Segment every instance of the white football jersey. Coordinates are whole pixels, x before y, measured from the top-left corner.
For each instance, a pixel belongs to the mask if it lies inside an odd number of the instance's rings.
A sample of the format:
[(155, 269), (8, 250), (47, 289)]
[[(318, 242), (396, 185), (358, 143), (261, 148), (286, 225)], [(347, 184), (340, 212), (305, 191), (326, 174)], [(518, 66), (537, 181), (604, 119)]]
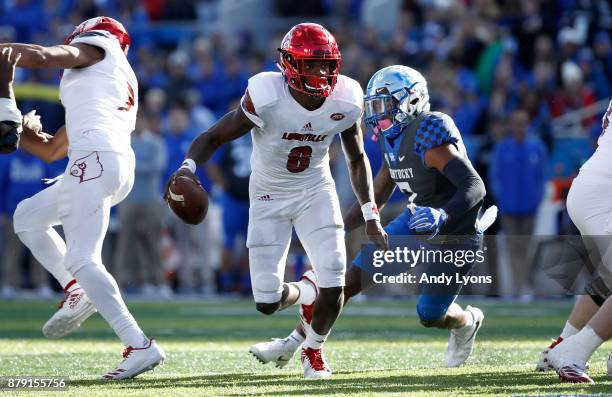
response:
[(81, 43), (88, 44), (101, 48), (105, 51), (104, 59), (89, 67), (64, 70), (60, 85), (60, 99), (65, 109), (69, 149), (123, 152), (130, 151), (130, 135), (135, 127), (138, 104), (138, 84), (137, 79), (117, 39), (105, 30), (86, 31), (73, 40), (71, 44)]
[(581, 170), (592, 171), (612, 175), (612, 100), (611, 100), (605, 113), (602, 120), (602, 132), (598, 140), (598, 146), (595, 152), (581, 168)]
[(360, 122), (362, 112), (363, 92), (358, 82), (341, 74), (333, 91), (320, 108), (310, 111), (304, 108), (292, 97), (282, 74), (277, 72), (264, 72), (251, 77), (248, 82), (247, 91), (241, 101), (242, 110), (257, 126), (251, 132), (253, 143), (253, 149), (251, 157), (251, 194), (266, 193), (316, 187), (333, 182), (329, 165), (328, 149), (335, 135)]

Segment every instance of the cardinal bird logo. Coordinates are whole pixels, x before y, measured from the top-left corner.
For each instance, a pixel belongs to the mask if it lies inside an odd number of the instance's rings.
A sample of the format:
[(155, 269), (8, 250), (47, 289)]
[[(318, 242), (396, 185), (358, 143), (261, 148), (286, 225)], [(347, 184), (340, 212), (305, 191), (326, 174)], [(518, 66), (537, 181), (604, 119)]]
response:
[(99, 157), (98, 152), (93, 152), (88, 155), (84, 157), (77, 159), (73, 164), (70, 169), (70, 175), (79, 178), (79, 183), (82, 183), (86, 181), (99, 178), (102, 174), (103, 170), (103, 166), (100, 161)]

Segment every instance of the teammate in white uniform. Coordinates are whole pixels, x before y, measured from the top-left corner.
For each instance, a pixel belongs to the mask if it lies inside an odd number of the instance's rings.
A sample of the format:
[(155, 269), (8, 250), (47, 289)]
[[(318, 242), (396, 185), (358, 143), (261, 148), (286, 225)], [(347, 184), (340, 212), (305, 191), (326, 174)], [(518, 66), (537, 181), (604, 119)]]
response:
[[(68, 155), (69, 164), (61, 179), (51, 186), (19, 204), (14, 215), (14, 228), (19, 237), (41, 263), (62, 285), (66, 293), (66, 301), (44, 328), (45, 335), (52, 337), (60, 337), (74, 330), (97, 309), (126, 346), (123, 354), (124, 360), (113, 370), (104, 375), (105, 380), (131, 378), (162, 363), (166, 355), (155, 341), (147, 338), (127, 309), (114, 279), (105, 269), (101, 256), (102, 244), (108, 225), (111, 208), (126, 197), (133, 185), (135, 159), (130, 144), (130, 135), (135, 126), (138, 101), (138, 82), (126, 58), (130, 42), (129, 34), (120, 23), (108, 17), (96, 17), (88, 20), (79, 25), (63, 45), (48, 47), (26, 44), (2, 44), (21, 54), (18, 66), (32, 68), (65, 68), (60, 87), (60, 98), (66, 110), (66, 125), (52, 137), (45, 134), (23, 134), (22, 148), (47, 161), (52, 161)], [(66, 241), (62, 239), (52, 226), (62, 224)]]
[[(368, 235), (381, 247), (386, 247), (386, 235), (380, 225), (373, 198), (372, 178), (368, 160), (364, 152), (360, 123), (363, 93), (357, 82), (339, 73), (341, 57), (334, 37), (321, 25), (306, 23), (295, 26), (286, 34), (279, 49), (281, 73), (260, 73), (250, 78), (239, 108), (231, 111), (206, 132), (197, 137), (189, 148), (184, 164), (170, 179), (183, 175), (193, 176), (197, 166), (207, 161), (220, 145), (251, 132), (253, 143), (251, 163), (249, 227), (247, 241), (252, 287), (257, 310), (268, 315), (294, 304), (314, 304), (314, 317), (302, 350), (302, 361), (306, 378), (326, 378), (332, 374), (322, 354), (322, 346), (341, 309), (346, 263), (343, 223), (334, 183), (330, 173), (328, 149), (336, 134), (340, 134), (355, 194), (363, 207)], [(310, 259), (317, 277), (320, 291), (308, 280), (287, 284), (283, 283), (285, 265), (293, 226)]]
[[(591, 255), (591, 261), (596, 269), (596, 274), (586, 289), (586, 294), (580, 296), (559, 338), (548, 348), (542, 352), (536, 369), (542, 371), (554, 369), (562, 379), (570, 382), (593, 383), (586, 371), (587, 362), (596, 349), (605, 341), (612, 337), (612, 254), (612, 100), (602, 120), (602, 133), (598, 141), (598, 146), (595, 152), (581, 168), (570, 189), (567, 200), (567, 210), (572, 220), (579, 230)], [(612, 361), (608, 359), (608, 375), (612, 376)]]

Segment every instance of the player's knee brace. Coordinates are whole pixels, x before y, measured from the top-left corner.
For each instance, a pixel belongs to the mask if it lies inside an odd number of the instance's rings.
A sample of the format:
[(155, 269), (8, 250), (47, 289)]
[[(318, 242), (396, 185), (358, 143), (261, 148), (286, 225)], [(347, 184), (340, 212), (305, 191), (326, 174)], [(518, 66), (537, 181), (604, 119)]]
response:
[[(252, 285), (253, 295), (257, 306), (257, 310), (265, 314), (271, 314), (278, 310), (282, 296), (282, 284), (280, 279), (276, 274), (270, 273), (264, 273), (253, 276)], [(267, 306), (269, 305), (275, 305), (279, 306), (272, 310), (273, 306)]]

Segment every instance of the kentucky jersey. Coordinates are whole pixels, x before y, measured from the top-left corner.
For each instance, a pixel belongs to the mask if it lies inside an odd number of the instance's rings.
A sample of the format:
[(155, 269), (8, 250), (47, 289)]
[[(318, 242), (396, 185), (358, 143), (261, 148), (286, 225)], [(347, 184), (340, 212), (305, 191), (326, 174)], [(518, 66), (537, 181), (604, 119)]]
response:
[[(454, 144), (461, 155), (467, 159), (467, 153), (459, 132), (453, 121), (448, 115), (438, 112), (424, 112), (404, 128), (403, 133), (393, 140), (385, 138), (381, 135), (381, 143), (385, 161), (389, 169), (391, 177), (399, 189), (409, 197), (409, 205), (425, 206), (436, 208), (442, 208), (452, 197), (456, 191), (456, 187), (441, 173), (437, 169), (426, 166), (424, 160), (425, 151), (446, 144)], [(476, 232), (476, 221), (482, 202), (458, 219), (450, 219), (442, 228), (439, 234), (453, 234), (470, 235)]]
[(608, 175), (612, 175), (612, 100), (611, 100), (605, 113), (602, 120), (602, 132), (598, 140), (598, 146), (595, 152), (581, 168), (581, 170), (592, 171)]
[(104, 59), (89, 67), (64, 70), (60, 86), (60, 98), (66, 112), (66, 126), (70, 150), (89, 150), (123, 152), (130, 151), (130, 134), (134, 130), (138, 105), (138, 86), (137, 79), (127, 59), (116, 38), (106, 31), (95, 30), (85, 32), (73, 40), (71, 44), (82, 43), (98, 47), (104, 50)]
[(363, 91), (356, 81), (342, 75), (338, 76), (337, 83), (332, 93), (317, 110), (310, 111), (302, 107), (292, 96), (282, 74), (277, 72), (264, 72), (251, 77), (248, 82), (247, 90), (241, 101), (242, 110), (256, 126), (251, 132), (253, 143), (253, 152), (251, 158), (251, 192), (268, 192), (309, 188), (333, 183), (329, 165), (328, 149), (335, 135), (347, 129), (360, 120), (362, 112)]

